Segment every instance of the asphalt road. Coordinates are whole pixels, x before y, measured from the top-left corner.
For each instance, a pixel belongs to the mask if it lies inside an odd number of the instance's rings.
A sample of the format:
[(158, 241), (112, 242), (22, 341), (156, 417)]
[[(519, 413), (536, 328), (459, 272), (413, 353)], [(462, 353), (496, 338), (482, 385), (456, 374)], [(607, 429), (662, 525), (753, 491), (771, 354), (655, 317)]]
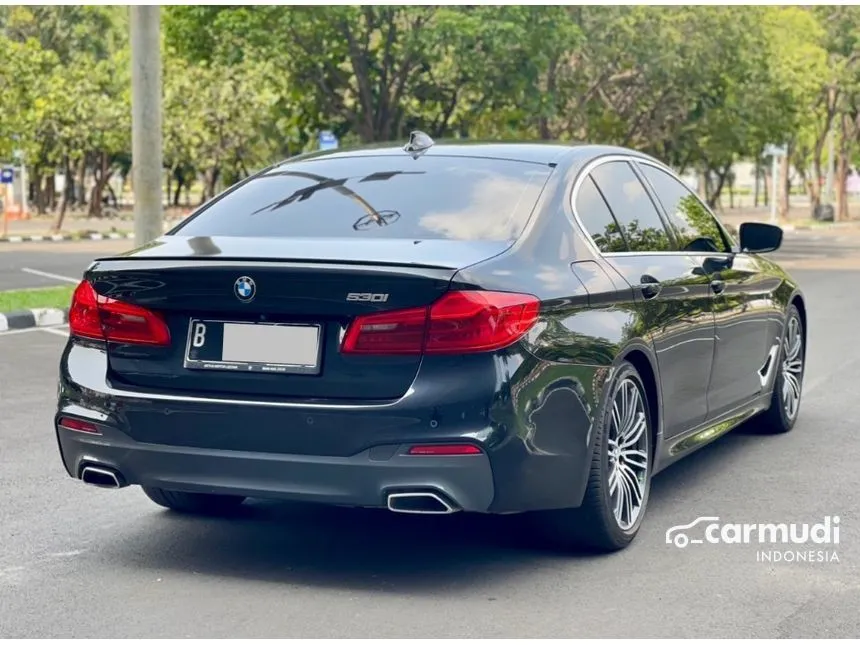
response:
[[(7, 637), (844, 637), (860, 635), (860, 471), (856, 465), (860, 447), (855, 419), (860, 418), (860, 350), (854, 342), (860, 305), (855, 286), (860, 273), (860, 257), (838, 256), (834, 240), (805, 238), (802, 247), (786, 246), (787, 264), (806, 290), (810, 312), (810, 349), (800, 420), (791, 434), (771, 438), (735, 431), (656, 477), (647, 519), (633, 547), (611, 556), (564, 555), (535, 548), (518, 517), (408, 517), (381, 512), (254, 502), (239, 517), (231, 520), (183, 518), (154, 506), (135, 488), (104, 492), (70, 480), (61, 466), (51, 426), (58, 358), (64, 342), (62, 330), (0, 334), (0, 633)], [(758, 545), (694, 545), (682, 550), (665, 543), (666, 529), (710, 514), (726, 522), (820, 522), (827, 515), (840, 517), (840, 543), (833, 546), (839, 562), (757, 562)]]
[[(66, 282), (79, 280), (87, 267), (94, 258), (108, 256), (131, 249), (131, 241), (123, 240), (98, 241), (21, 243), (17, 244), (8, 243), (0, 244), (0, 291), (6, 290), (34, 288), (60, 285)], [(38, 274), (43, 273), (54, 274), (53, 278)], [(27, 271), (35, 271), (40, 273), (33, 273)]]

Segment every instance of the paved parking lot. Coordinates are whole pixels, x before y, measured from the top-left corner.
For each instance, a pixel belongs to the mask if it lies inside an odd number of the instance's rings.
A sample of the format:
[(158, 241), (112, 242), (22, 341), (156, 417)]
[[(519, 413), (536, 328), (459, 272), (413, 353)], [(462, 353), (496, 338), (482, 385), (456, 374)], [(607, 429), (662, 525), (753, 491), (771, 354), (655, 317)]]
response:
[[(792, 434), (768, 438), (736, 431), (656, 477), (645, 526), (632, 548), (612, 556), (562, 555), (535, 549), (518, 517), (408, 517), (381, 512), (253, 502), (237, 519), (189, 519), (158, 509), (136, 488), (102, 492), (69, 479), (61, 466), (51, 425), (58, 359), (66, 337), (62, 328), (0, 334), (0, 625), (0, 636), (13, 637), (583, 637), (845, 637), (860, 634), (860, 470), (855, 466), (860, 449), (856, 420), (860, 415), (860, 351), (854, 341), (860, 315), (860, 299), (856, 291), (860, 262), (854, 243), (806, 235), (800, 243), (788, 243), (783, 257), (806, 291), (810, 313), (809, 361), (800, 419)], [(694, 545), (682, 550), (665, 543), (666, 529), (708, 515), (726, 522), (821, 522), (825, 516), (840, 516), (839, 562), (756, 562), (759, 545)], [(51, 264), (58, 274), (74, 271), (78, 257)]]

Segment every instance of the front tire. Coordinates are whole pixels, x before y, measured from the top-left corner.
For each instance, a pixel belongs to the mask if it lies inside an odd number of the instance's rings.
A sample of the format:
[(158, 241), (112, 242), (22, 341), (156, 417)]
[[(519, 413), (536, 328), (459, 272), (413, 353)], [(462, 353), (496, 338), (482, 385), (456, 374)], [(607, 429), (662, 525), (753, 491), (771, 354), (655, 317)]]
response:
[(805, 345), (803, 324), (797, 307), (793, 304), (789, 306), (780, 350), (770, 407), (757, 420), (755, 424), (757, 430), (764, 434), (779, 434), (788, 432), (793, 428), (798, 417), (802, 393), (802, 387), (805, 364)]
[(143, 487), (144, 492), (150, 500), (163, 507), (182, 513), (204, 515), (218, 515), (227, 514), (236, 510), (243, 502), (245, 498), (240, 496), (181, 492), (152, 487)]
[(616, 551), (627, 547), (637, 534), (644, 516), (649, 496), (652, 465), (652, 419), (644, 386), (636, 368), (627, 361), (620, 366), (612, 383), (610, 393), (595, 421), (594, 445), (588, 481), (582, 505), (578, 508), (542, 511), (543, 527), (551, 541), (565, 548), (585, 547), (604, 552)]

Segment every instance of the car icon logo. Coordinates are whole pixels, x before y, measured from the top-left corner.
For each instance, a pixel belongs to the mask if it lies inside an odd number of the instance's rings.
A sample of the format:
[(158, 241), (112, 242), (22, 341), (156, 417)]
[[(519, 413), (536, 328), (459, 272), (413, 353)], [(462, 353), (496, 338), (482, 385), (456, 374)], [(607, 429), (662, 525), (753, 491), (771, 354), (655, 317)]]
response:
[(704, 539), (693, 537), (687, 534), (687, 530), (706, 522), (718, 522), (720, 517), (707, 516), (700, 517), (688, 524), (674, 526), (669, 528), (666, 533), (666, 544), (672, 544), (681, 549), (685, 548), (690, 544), (702, 544)]
[(253, 279), (246, 276), (242, 276), (237, 279), (234, 284), (234, 293), (239, 300), (247, 303), (254, 299), (256, 292), (256, 285)]

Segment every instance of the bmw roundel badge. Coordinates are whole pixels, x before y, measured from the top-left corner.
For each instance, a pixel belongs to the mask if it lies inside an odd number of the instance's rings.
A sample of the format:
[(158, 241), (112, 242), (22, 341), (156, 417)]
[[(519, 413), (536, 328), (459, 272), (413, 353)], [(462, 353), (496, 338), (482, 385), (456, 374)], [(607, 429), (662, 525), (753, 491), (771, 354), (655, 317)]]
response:
[(233, 289), (236, 296), (239, 300), (246, 303), (252, 301), (256, 294), (256, 286), (254, 280), (246, 276), (242, 276), (235, 281)]

